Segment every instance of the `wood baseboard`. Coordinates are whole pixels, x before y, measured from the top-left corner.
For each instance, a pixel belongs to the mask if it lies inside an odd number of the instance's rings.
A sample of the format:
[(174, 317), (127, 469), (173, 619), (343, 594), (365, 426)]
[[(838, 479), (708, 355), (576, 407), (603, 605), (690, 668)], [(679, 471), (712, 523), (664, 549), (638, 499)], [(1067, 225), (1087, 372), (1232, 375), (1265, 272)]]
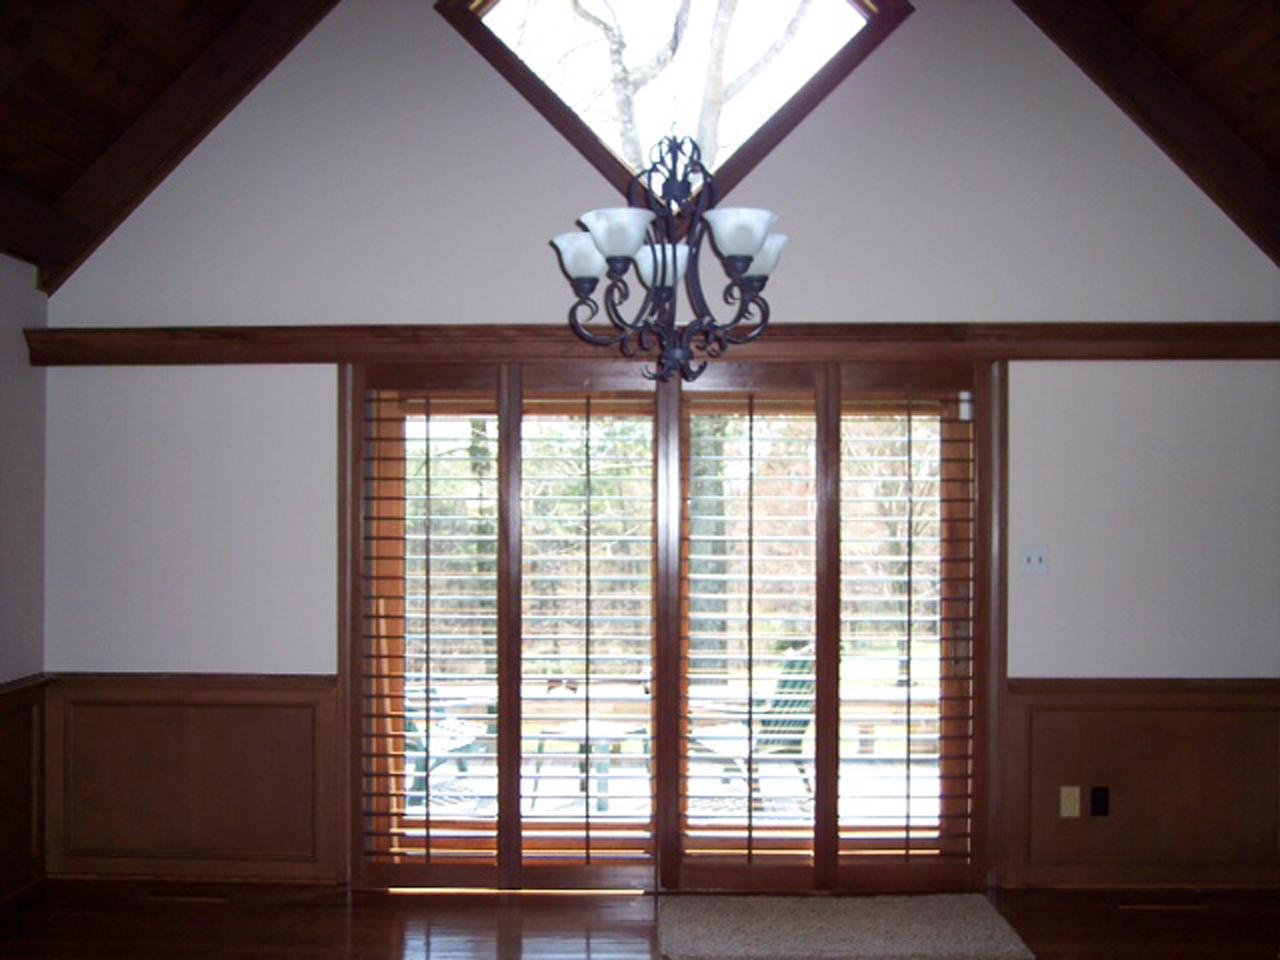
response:
[[(1280, 680), (1036, 680), (1010, 681), (1005, 712), (1005, 861), (997, 881), (1005, 887), (1264, 886), (1280, 884)], [(1060, 816), (1061, 787), (1080, 787), (1081, 816)], [(1107, 814), (1091, 815), (1091, 789), (1107, 788)]]

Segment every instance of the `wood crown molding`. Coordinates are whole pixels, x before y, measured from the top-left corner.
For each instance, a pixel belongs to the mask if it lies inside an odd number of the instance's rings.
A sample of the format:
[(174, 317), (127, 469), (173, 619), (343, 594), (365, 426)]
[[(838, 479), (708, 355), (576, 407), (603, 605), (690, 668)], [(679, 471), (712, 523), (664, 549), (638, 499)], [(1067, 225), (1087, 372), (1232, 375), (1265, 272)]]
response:
[[(29, 328), (24, 331), (32, 366), (116, 365), (406, 363), (439, 361), (494, 362), (621, 359), (617, 353), (583, 344), (558, 325), (321, 325), (311, 326), (156, 327), (152, 328)], [(1209, 322), (1203, 323), (853, 324), (790, 324), (774, 326), (759, 342), (734, 347), (722, 362), (831, 361), (919, 362), (1017, 360), (1251, 359), (1280, 359), (1280, 322)]]

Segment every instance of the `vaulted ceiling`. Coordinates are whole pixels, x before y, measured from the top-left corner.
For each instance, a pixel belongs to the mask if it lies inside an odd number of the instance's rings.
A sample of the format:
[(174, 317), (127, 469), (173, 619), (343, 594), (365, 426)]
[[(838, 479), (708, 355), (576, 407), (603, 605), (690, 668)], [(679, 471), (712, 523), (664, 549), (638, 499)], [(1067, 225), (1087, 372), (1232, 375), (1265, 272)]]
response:
[[(0, 250), (38, 265), (40, 288), (52, 293), (206, 135), (330, 10), (338, 0), (3, 0), (0, 4)], [(1273, 260), (1280, 264), (1280, 4), (1272, 0), (1015, 0), (1019, 7), (1099, 84)]]

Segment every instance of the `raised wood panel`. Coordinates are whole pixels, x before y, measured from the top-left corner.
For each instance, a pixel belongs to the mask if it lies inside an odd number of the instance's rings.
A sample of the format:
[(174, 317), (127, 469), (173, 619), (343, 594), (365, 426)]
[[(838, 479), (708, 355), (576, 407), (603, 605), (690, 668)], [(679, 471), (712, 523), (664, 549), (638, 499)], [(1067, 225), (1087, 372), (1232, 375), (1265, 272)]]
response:
[(48, 871), (51, 876), (106, 875), (338, 881), (341, 786), (336, 682), (333, 678), (80, 677), (60, 680), (50, 689), (47, 763), (49, 780)]
[[(1012, 682), (1007, 703), (1006, 886), (1086, 886), (1280, 884), (1280, 681), (1067, 681)], [(1059, 787), (1081, 786), (1083, 810), (1079, 818), (1059, 817)], [(1090, 816), (1089, 789), (1107, 786), (1111, 805), (1107, 816)]]
[(36, 678), (30, 681), (0, 685), (0, 902), (38, 879), (42, 870), (40, 833), (42, 790), (40, 748), (45, 680)]

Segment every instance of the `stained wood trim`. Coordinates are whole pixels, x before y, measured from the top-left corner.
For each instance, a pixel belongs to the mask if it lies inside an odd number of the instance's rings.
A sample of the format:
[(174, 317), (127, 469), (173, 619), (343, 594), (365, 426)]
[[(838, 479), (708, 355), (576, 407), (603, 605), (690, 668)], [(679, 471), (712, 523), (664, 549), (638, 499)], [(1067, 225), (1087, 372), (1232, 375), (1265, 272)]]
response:
[(498, 867), (500, 887), (515, 889), (522, 885), (521, 765), (522, 737), (521, 679), (522, 675), (522, 571), (521, 432), (523, 397), (522, 371), (518, 364), (504, 365), (499, 372), (498, 555), (498, 802), (500, 814), (498, 822)]
[(1008, 447), (1008, 416), (1009, 400), (1007, 363), (998, 360), (977, 371), (975, 401), (978, 489), (977, 543), (975, 551), (977, 594), (975, 615), (981, 646), (974, 660), (976, 704), (973, 741), (977, 761), (974, 780), (982, 809), (975, 811), (973, 837), (976, 879), (983, 885), (998, 885), (1001, 881), (1005, 854), (1003, 846), (1008, 807), (1014, 801), (1005, 791), (1004, 758), (1009, 754), (1006, 745), (1007, 633)]
[[(328, 325), (71, 329), (67, 328), (29, 328), (24, 331), (32, 366), (122, 365), (380, 363), (459, 362), (504, 362), (538, 360), (601, 360), (607, 353), (578, 340), (559, 325)], [(1280, 359), (1280, 322), (1208, 322), (1204, 323), (1146, 324), (777, 324), (757, 342), (736, 347), (708, 370), (728, 362), (924, 362), (1009, 360)]]
[(54, 675), (46, 673), (37, 673), (9, 681), (0, 684), (0, 698), (5, 698), (16, 695), (27, 690), (37, 689), (51, 683), (54, 679)]
[(683, 494), (681, 475), (681, 398), (679, 382), (675, 379), (657, 385), (655, 421), (656, 515), (655, 613), (657, 637), (667, 642), (656, 643), (654, 670), (656, 704), (654, 728), (656, 750), (655, 769), (668, 772), (655, 783), (655, 847), (658, 889), (671, 890), (679, 887), (681, 860), (681, 733), (683, 709), (679, 639), (681, 630), (680, 528)]
[[(473, 0), (437, 0), (436, 10), (616, 189), (625, 196), (634, 174), (556, 94), (481, 22), (489, 3), (477, 8)], [(914, 10), (906, 0), (878, 0), (867, 25), (854, 37), (713, 173), (722, 199), (894, 30)], [(868, 16), (867, 7), (856, 3), (862, 16)], [(641, 144), (646, 150), (653, 145)]]
[(74, 256), (42, 268), (39, 288), (51, 295), (172, 170), (270, 72), (333, 7), (338, 0), (254, 0), (55, 203), (57, 213), (91, 225), (91, 231), (78, 246)]
[(1280, 266), (1280, 175), (1232, 130), (1231, 126), (1101, 0), (1014, 0), (1022, 11), (1108, 95), (1272, 260)]
[(352, 689), (353, 677), (360, 677), (361, 637), (363, 610), (360, 583), (363, 479), (365, 368), (343, 364), (338, 371), (338, 505), (339, 529), (338, 573), (339, 593), (338, 620), (337, 693), (338, 743), (346, 745), (338, 759), (343, 807), (337, 820), (340, 824), (338, 841), (339, 877), (348, 888), (355, 886), (363, 845), (361, 808), (362, 772), (357, 770), (362, 758), (358, 690)]
[(840, 846), (839, 829), (841, 614), (841, 397), (842, 375), (838, 364), (824, 364), (819, 375), (816, 393), (816, 447), (815, 598), (815, 782), (814, 879), (819, 890), (837, 887)]

